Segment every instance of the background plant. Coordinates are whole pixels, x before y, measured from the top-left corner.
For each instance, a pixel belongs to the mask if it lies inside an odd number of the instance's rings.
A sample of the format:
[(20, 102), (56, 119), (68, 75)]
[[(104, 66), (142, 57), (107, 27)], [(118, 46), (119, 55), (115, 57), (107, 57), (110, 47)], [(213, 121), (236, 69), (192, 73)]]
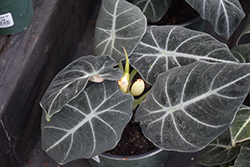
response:
[[(217, 1), (211, 0), (184, 0), (192, 7), (197, 11), (202, 18), (210, 22), (216, 32), (220, 35), (228, 39), (232, 34), (240, 23), (243, 18), (244, 18), (245, 14), (238, 0), (221, 0)], [(136, 5), (140, 7), (143, 12), (147, 17), (149, 22), (156, 22), (160, 20), (168, 10), (173, 0), (133, 0), (132, 2)]]
[[(221, 135), (208, 145), (202, 152), (198, 160), (198, 162), (204, 165), (209, 166), (216, 166), (220, 165), (222, 167), (227, 167), (231, 166), (238, 167), (249, 166), (250, 162), (248, 161), (249, 157), (249, 153), (250, 144), (249, 146), (250, 132), (250, 106), (242, 105), (238, 111), (235, 119), (233, 123), (228, 130), (227, 130)], [(235, 56), (239, 58), (243, 63), (249, 62), (250, 54), (250, 41), (248, 40), (249, 43), (245, 43), (240, 45), (235, 46), (231, 51)], [(250, 18), (248, 15), (248, 19), (242, 32), (237, 41), (237, 45), (242, 37), (248, 35), (250, 31)]]

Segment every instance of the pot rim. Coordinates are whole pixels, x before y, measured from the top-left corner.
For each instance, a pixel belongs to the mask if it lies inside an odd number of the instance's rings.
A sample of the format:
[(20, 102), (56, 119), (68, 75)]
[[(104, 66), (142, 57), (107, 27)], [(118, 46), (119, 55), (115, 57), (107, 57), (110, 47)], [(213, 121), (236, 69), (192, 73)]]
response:
[(160, 148), (156, 148), (152, 150), (142, 154), (136, 155), (116, 155), (105, 153), (100, 154), (99, 156), (101, 156), (101, 157), (110, 159), (115, 160), (138, 160), (150, 157), (151, 156), (153, 156), (157, 154), (162, 151), (166, 151)]

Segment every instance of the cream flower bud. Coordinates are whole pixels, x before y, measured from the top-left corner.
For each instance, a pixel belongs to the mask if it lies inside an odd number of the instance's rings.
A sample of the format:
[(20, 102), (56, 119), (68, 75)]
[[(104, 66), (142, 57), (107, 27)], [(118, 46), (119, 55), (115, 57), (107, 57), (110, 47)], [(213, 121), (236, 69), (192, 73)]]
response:
[(143, 80), (141, 79), (137, 79), (137, 81), (133, 83), (132, 87), (131, 88), (131, 93), (133, 96), (137, 96), (141, 95), (145, 88), (145, 84)]
[(128, 91), (129, 83), (128, 78), (128, 74), (124, 75), (119, 81), (118, 79), (118, 84), (120, 88), (120, 89), (123, 93), (127, 93)]
[(126, 60), (125, 65), (125, 69), (123, 75), (123, 77), (119, 80), (118, 81), (118, 86), (119, 84), (120, 90), (124, 93), (128, 93), (129, 91), (130, 79), (129, 68), (130, 68), (128, 56), (126, 51), (124, 47), (123, 47), (125, 54)]

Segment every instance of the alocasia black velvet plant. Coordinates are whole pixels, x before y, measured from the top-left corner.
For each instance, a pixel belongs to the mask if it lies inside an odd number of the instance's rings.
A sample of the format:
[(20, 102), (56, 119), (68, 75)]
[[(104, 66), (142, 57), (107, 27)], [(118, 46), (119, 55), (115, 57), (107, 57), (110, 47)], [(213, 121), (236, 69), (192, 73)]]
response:
[[(147, 19), (138, 7), (124, 0), (103, 0), (96, 25), (94, 55), (84, 56), (71, 63), (56, 75), (44, 95), (40, 103), (44, 111), (41, 127), (42, 131), (42, 147), (58, 164), (64, 164), (75, 159), (93, 157), (115, 147), (126, 125), (132, 117), (132, 110), (135, 99), (131, 94), (131, 77), (125, 77), (127, 82), (121, 82), (121, 78), (127, 75), (129, 68), (125, 67), (124, 72), (121, 63), (125, 58), (124, 47), (127, 52), (130, 65), (133, 69), (132, 73), (137, 71), (145, 82), (153, 87), (144, 95), (145, 99), (139, 104), (135, 114), (135, 120), (139, 122), (144, 134), (155, 146), (167, 150), (185, 152), (193, 152), (202, 150), (222, 134), (235, 136), (231, 146), (237, 148), (237, 143), (241, 141), (238, 126), (244, 126), (236, 122), (231, 126), (239, 109), (249, 111), (248, 107), (240, 107), (248, 93), (250, 84), (250, 64), (241, 62), (232, 54), (227, 46), (205, 33), (191, 30), (178, 26), (147, 26)], [(237, 13), (241, 8), (237, 1), (221, 0), (219, 3), (223, 11), (232, 10)], [(204, 2), (203, 7), (207, 9), (206, 3), (212, 5), (209, 0), (205, 1), (186, 1), (195, 6), (200, 6), (199, 2)], [(125, 91), (121, 91), (117, 81), (128, 85)], [(220, 17), (216, 16), (215, 20), (228, 19), (224, 14)], [(237, 3), (238, 8), (226, 7)], [(225, 24), (219, 24), (220, 29), (224, 29)], [(218, 14), (222, 10), (217, 8)], [(237, 15), (236, 20), (240, 20)], [(134, 4), (138, 4), (143, 1)]]

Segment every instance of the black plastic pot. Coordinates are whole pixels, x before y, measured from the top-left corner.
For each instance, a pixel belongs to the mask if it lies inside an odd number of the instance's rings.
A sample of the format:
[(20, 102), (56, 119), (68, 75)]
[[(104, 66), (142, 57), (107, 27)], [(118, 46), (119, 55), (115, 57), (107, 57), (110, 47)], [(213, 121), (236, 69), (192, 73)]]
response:
[(94, 167), (163, 167), (168, 157), (169, 152), (158, 148), (156, 149), (151, 151), (140, 155), (126, 156), (111, 155), (111, 154), (104, 153), (100, 155), (99, 156), (100, 163), (92, 159), (89, 160), (90, 164)]
[(7, 35), (11, 34), (12, 35), (20, 32), (26, 28), (30, 23), (32, 19), (33, 15), (33, 8), (32, 1), (30, 0), (0, 0), (0, 35)]

